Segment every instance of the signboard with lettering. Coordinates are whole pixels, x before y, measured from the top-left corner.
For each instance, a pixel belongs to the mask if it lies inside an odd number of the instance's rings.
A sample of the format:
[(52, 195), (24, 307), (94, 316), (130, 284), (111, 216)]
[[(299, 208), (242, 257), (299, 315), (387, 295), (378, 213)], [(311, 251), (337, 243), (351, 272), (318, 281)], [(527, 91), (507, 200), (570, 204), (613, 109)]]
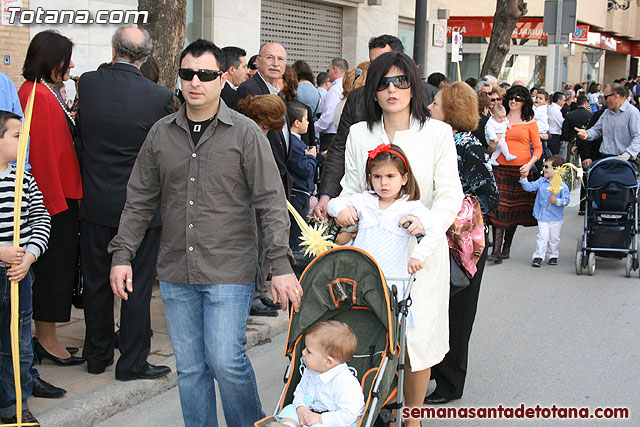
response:
[(9, 10), (9, 8), (22, 8), (22, 0), (1, 0), (2, 12), (2, 19), (1, 24), (7, 26), (11, 25), (16, 26), (21, 26), (19, 19), (20, 13), (14, 13), (15, 21), (12, 25), (10, 22), (10, 18), (12, 14)]
[(453, 62), (458, 62), (461, 60), (460, 55), (460, 49), (462, 37), (460, 33), (457, 31), (453, 31), (452, 34), (451, 60)]
[[(490, 37), (493, 24), (493, 17), (451, 17), (448, 21), (447, 35), (451, 36), (453, 31), (457, 31), (464, 37)], [(517, 23), (511, 38), (526, 39), (547, 39), (548, 35), (543, 32), (543, 22), (542, 18), (521, 18)]]

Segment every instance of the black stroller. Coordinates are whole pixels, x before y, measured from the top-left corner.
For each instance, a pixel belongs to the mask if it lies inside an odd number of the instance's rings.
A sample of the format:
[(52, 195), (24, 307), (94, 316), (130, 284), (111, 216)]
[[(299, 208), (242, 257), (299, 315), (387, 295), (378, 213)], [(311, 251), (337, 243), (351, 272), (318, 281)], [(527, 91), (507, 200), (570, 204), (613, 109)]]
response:
[(595, 256), (621, 259), (626, 257), (626, 277), (631, 277), (631, 271), (637, 271), (639, 266), (637, 247), (638, 217), (638, 172), (634, 164), (617, 157), (607, 157), (592, 164), (587, 173), (587, 181), (584, 223), (584, 234), (578, 241), (575, 265), (576, 272), (579, 276), (585, 269), (589, 275), (594, 275), (596, 265)]

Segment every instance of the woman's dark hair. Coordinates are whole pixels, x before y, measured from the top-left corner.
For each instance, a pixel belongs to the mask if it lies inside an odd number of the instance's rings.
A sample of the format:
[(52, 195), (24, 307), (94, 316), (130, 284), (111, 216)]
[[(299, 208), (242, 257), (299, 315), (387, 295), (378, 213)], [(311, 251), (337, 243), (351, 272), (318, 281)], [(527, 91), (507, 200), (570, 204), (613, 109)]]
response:
[(143, 76), (157, 84), (159, 79), (160, 75), (159, 67), (154, 57), (150, 55), (147, 58), (145, 62), (141, 64), (140, 69)]
[(296, 73), (299, 81), (305, 80), (310, 82), (314, 81), (312, 68), (310, 67), (308, 63), (303, 60), (298, 60), (293, 63), (292, 68)]
[(372, 130), (375, 123), (381, 120), (382, 110), (377, 102), (377, 88), (382, 79), (389, 71), (394, 66), (398, 68), (408, 79), (410, 83), (411, 96), (410, 107), (411, 117), (419, 122), (421, 127), (429, 116), (425, 103), (424, 90), (422, 82), (419, 76), (418, 69), (415, 63), (410, 57), (403, 53), (399, 52), (386, 52), (376, 58), (371, 64), (369, 68), (365, 85), (365, 100), (370, 100), (370, 102), (365, 102), (365, 116), (369, 130)]
[(527, 122), (533, 120), (534, 116), (533, 103), (529, 90), (525, 87), (521, 85), (516, 85), (510, 87), (507, 91), (504, 99), (503, 104), (508, 115), (510, 111), (509, 106), (509, 100), (511, 96), (520, 96), (523, 100), (523, 105), (521, 111), (521, 117), (522, 121)]
[(596, 82), (592, 82), (589, 86), (588, 91), (590, 93), (597, 93), (598, 91), (597, 84)]
[(286, 102), (294, 100), (295, 98), (298, 86), (298, 79), (295, 71), (292, 67), (287, 65), (285, 68), (285, 71), (283, 75), (283, 88), (281, 88), (281, 92)]
[(27, 51), (22, 73), (23, 77), (29, 81), (37, 81), (41, 79), (51, 83), (51, 75), (63, 73), (68, 69), (71, 59), (73, 44), (70, 39), (53, 30), (47, 30), (39, 33), (34, 36), (30, 43)]
[(536, 94), (539, 90), (539, 88), (538, 88), (534, 86), (534, 88), (533, 86), (530, 90), (530, 94), (533, 95), (535, 94), (533, 93), (535, 90)]
[(405, 195), (409, 195), (409, 200), (420, 200), (420, 191), (418, 183), (412, 171), (411, 166), (407, 157), (403, 150), (399, 146), (391, 144), (389, 148), (394, 151), (398, 152), (402, 157), (387, 151), (380, 152), (372, 159), (368, 159), (366, 167), (366, 178), (368, 189), (373, 190), (373, 186), (371, 180), (372, 171), (375, 167), (388, 162), (391, 162), (403, 176), (406, 174), (408, 179), (406, 184), (402, 186), (399, 197)]

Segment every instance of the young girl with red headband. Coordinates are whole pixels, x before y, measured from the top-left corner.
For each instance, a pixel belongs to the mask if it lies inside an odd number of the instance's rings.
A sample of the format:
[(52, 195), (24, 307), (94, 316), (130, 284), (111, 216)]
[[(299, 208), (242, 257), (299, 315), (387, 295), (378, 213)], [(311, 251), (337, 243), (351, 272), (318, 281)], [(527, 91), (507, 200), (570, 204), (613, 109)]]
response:
[[(387, 278), (403, 278), (422, 269), (425, 258), (433, 252), (445, 237), (444, 233), (431, 232), (430, 227), (434, 222), (431, 218), (431, 212), (420, 200), (420, 190), (418, 184), (404, 153), (401, 148), (395, 145), (382, 144), (370, 152), (366, 167), (366, 178), (368, 190), (363, 193), (331, 199), (327, 207), (329, 215), (338, 218), (340, 222), (355, 225), (358, 221), (358, 232), (351, 244), (368, 252), (376, 261)], [(408, 245), (411, 235), (402, 226), (401, 219), (406, 216), (413, 216), (415, 221), (420, 221), (425, 231), (425, 236), (414, 249), (407, 262)], [(400, 290), (404, 287), (398, 286)]]

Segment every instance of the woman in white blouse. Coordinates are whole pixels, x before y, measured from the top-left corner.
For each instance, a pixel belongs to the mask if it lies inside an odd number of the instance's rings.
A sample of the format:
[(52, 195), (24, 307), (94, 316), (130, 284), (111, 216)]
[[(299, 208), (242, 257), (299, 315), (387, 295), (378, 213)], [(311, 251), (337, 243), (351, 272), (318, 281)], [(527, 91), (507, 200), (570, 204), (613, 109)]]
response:
[[(463, 194), (458, 174), (457, 155), (451, 127), (443, 122), (429, 119), (424, 99), (423, 84), (418, 75), (418, 70), (413, 60), (403, 53), (389, 52), (380, 56), (370, 64), (365, 86), (365, 98), (372, 101), (365, 104), (366, 121), (355, 124), (350, 128), (345, 155), (345, 174), (341, 182), (343, 189), (341, 197), (363, 192), (366, 188), (365, 169), (369, 151), (381, 144), (395, 144), (401, 147), (412, 165), (420, 188), (421, 202), (431, 210), (435, 226), (427, 229), (444, 235), (462, 206)], [(418, 272), (412, 291), (413, 311), (415, 326), (407, 328), (407, 354), (405, 374), (405, 407), (422, 407), (430, 375), (430, 368), (442, 360), (448, 350), (449, 257), (446, 239), (442, 239), (438, 249), (425, 260), (424, 268)], [(419, 419), (406, 420), (408, 426), (419, 425)], [(413, 226), (409, 230), (415, 233), (419, 227)]]

